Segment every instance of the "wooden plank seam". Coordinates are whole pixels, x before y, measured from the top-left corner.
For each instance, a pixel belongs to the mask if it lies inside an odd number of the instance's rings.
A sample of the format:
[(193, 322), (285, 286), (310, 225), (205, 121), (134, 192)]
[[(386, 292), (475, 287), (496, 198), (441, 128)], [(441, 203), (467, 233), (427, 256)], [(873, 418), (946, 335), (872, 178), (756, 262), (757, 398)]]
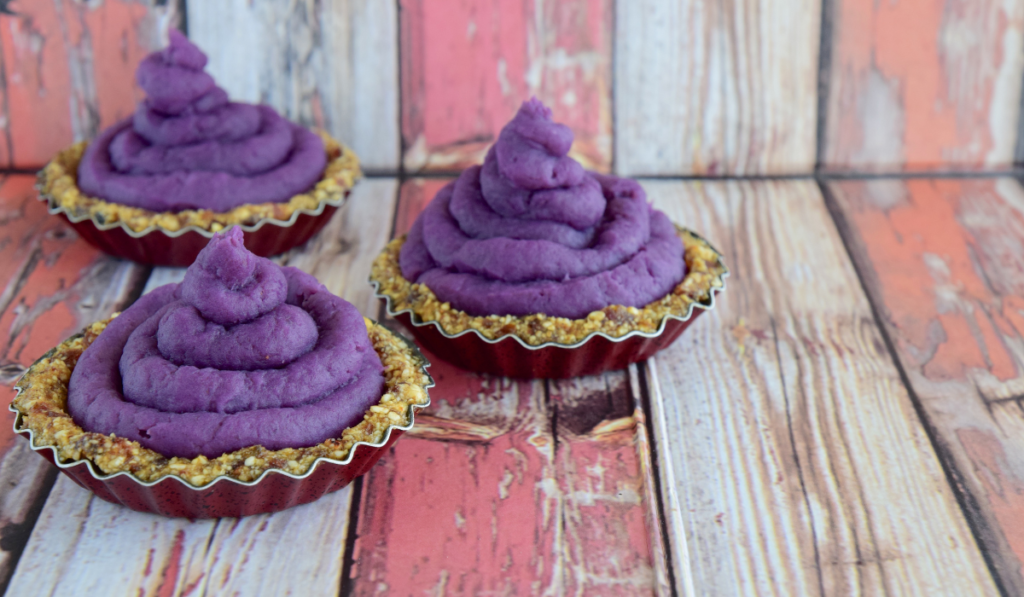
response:
[[(993, 535), (996, 531), (986, 522), (979, 500), (969, 489), (952, 453), (945, 441), (928, 416), (922, 402), (911, 381), (890, 333), (882, 318), (879, 307), (866, 279), (867, 274), (859, 262), (851, 257), (855, 255), (851, 247), (853, 230), (827, 183), (828, 178), (818, 177), (817, 181), (827, 208), (846, 251), (850, 255), (861, 287), (868, 299), (873, 317), (885, 344), (888, 353), (913, 404), (915, 411), (930, 442), (959, 506), (964, 514), (980, 552), (1001, 594), (1010, 595), (991, 553), (986, 548), (984, 537)], [(886, 177), (872, 175), (869, 179), (882, 179)], [(1006, 173), (991, 173), (997, 177)]]

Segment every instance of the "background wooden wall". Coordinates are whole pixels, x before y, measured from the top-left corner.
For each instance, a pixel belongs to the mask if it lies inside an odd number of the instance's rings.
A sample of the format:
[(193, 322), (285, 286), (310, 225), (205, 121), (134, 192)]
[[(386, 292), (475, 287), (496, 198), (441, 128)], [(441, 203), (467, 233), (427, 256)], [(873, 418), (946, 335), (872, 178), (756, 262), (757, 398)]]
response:
[(1010, 170), (1022, 156), (1019, 120), (1024, 69), (1024, 0), (811, 0), (711, 2), (696, 0), (239, 0), (56, 0), (52, 2), (0, 1), (0, 169), (37, 169), (58, 149), (126, 116), (140, 95), (132, 75), (145, 53), (165, 43), (167, 27), (182, 27), (210, 56), (209, 70), (236, 99), (272, 104), (294, 120), (328, 129), (356, 150), (372, 174), (450, 173), (477, 161), (522, 100), (536, 94), (576, 133), (575, 156), (591, 168), (638, 176), (748, 176), (815, 173)]

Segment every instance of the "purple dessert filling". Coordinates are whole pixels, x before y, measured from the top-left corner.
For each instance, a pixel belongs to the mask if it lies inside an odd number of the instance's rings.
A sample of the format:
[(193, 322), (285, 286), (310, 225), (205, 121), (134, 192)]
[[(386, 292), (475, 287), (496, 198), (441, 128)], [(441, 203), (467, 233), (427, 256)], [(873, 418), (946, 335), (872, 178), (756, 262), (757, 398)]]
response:
[(361, 420), (365, 411), (379, 400), (384, 390), (383, 366), (368, 337), (363, 318), (351, 304), (334, 295), (311, 276), (293, 267), (282, 267), (246, 251), (239, 227), (214, 237), (187, 272), (183, 283), (163, 286), (146, 295), (110, 323), (81, 356), (69, 382), (68, 409), (73, 419), (85, 430), (127, 438), (168, 457), (215, 456), (258, 444), (270, 449), (309, 447), (336, 436)]
[(203, 70), (208, 58), (179, 32), (171, 30), (169, 47), (146, 57), (139, 66), (135, 77), (147, 96), (132, 116), (103, 131), (88, 147), (78, 167), (78, 184), (83, 193), (117, 203), (159, 212), (201, 208), (221, 212), (249, 203), (283, 202), (314, 187), (327, 165), (323, 141), (314, 133), (284, 119), (270, 107), (230, 102), (225, 91)]
[(665, 295), (686, 276), (682, 242), (668, 217), (648, 205), (644, 191), (636, 181), (589, 172), (567, 155), (574, 139), (570, 128), (552, 121), (551, 111), (535, 98), (525, 102), (487, 154), (483, 165), (469, 168), (439, 192), (412, 226), (399, 258), (404, 278), (427, 286), (441, 300), (473, 316), (542, 314), (577, 319), (610, 305), (641, 307)]

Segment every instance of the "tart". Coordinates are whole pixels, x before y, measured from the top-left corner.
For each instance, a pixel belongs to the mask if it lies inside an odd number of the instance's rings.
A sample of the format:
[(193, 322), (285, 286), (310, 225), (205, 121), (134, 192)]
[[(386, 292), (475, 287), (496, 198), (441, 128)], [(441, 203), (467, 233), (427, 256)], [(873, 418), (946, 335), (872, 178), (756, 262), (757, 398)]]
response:
[(135, 75), (146, 96), (130, 117), (106, 129), (92, 142), (80, 142), (58, 153), (38, 175), (38, 188), (51, 213), (62, 215), (90, 243), (111, 254), (155, 265), (189, 265), (215, 232), (237, 225), (245, 232), (246, 246), (261, 257), (280, 253), (307, 240), (324, 226), (361, 175), (356, 154), (322, 131), (311, 131), (283, 119), (272, 107), (232, 102), (204, 69), (208, 58), (181, 33), (171, 30), (169, 46), (144, 58)]
[(524, 104), (488, 153), (482, 166), (471, 167), (441, 190), (419, 216), (407, 235), (391, 242), (374, 262), (370, 278), (390, 315), (404, 322), (423, 345), (438, 356), (468, 369), (518, 377), (569, 377), (618, 368), (647, 357), (671, 343), (701, 312), (711, 309), (728, 273), (720, 254), (697, 234), (675, 225), (647, 203), (643, 188), (635, 181), (585, 171), (568, 153), (572, 143), (572, 131), (551, 119), (551, 111), (534, 98)]
[(33, 446), (80, 483), (106, 499), (140, 510), (185, 517), (237, 516), (274, 511), (307, 502), (339, 488), (367, 470), (398, 436), (413, 425), (413, 410), (428, 405), (426, 363), (415, 350), (385, 328), (361, 317), (352, 305), (330, 293), (312, 277), (294, 268), (280, 267), (245, 250), (238, 227), (215, 236), (180, 283), (163, 286), (146, 295), (119, 316), (93, 324), (37, 361), (17, 384), (15, 431), (29, 437)]

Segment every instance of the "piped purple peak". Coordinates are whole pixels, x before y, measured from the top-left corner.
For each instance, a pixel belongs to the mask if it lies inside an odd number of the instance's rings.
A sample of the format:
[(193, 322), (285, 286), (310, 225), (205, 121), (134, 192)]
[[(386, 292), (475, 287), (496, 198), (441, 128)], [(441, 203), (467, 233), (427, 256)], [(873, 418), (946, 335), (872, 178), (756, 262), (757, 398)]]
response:
[(128, 438), (165, 456), (195, 457), (200, 454), (211, 457), (253, 445), (274, 449), (307, 447), (340, 435), (344, 429), (358, 423), (369, 406), (379, 401), (384, 385), (382, 363), (371, 345), (362, 317), (352, 305), (332, 294), (311, 276), (291, 267), (281, 267), (246, 250), (239, 227), (214, 236), (187, 272), (183, 283), (163, 286), (146, 295), (110, 323), (79, 359), (69, 384), (68, 409), (74, 420), (85, 430)]
[(102, 132), (88, 147), (78, 168), (79, 186), (86, 194), (114, 202), (155, 211), (177, 211), (185, 209), (208, 209), (222, 213), (245, 203), (282, 202), (313, 187), (327, 166), (323, 141), (313, 132), (285, 120), (271, 107), (229, 102), (228, 96), (204, 70), (208, 58), (181, 33), (171, 30), (169, 46), (146, 57), (139, 65), (135, 78), (147, 95), (131, 117)]
[(439, 299), (472, 315), (526, 315), (538, 313), (576, 319), (612, 304), (642, 307), (668, 293), (686, 275), (682, 243), (668, 217), (648, 205), (643, 189), (635, 181), (589, 172), (567, 155), (574, 139), (570, 128), (552, 121), (552, 111), (535, 98), (525, 102), (488, 152), (482, 165), (466, 169), (455, 182), (444, 187), (413, 224), (399, 258), (404, 278), (428, 286)]

